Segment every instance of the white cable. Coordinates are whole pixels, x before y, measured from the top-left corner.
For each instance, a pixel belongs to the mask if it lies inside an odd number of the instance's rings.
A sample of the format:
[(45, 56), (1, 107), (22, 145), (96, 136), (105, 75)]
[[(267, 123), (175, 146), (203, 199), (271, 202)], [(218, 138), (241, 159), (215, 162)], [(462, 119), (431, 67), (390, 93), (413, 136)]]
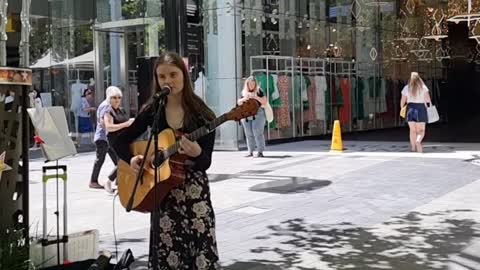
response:
[(113, 200), (113, 230), (115, 246), (115, 256), (116, 262), (117, 264), (119, 259), (118, 256), (118, 246), (116, 234), (115, 219), (115, 200), (118, 196), (118, 192), (114, 195)]

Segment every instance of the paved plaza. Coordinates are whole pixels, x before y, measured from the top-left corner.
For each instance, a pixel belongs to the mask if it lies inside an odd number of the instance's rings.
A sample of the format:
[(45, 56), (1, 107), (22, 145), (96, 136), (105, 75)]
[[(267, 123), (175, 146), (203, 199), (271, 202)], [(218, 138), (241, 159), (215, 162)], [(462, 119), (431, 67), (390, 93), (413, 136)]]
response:
[[(426, 144), (425, 154), (410, 153), (407, 143), (361, 142), (343, 142), (346, 150), (343, 154), (329, 154), (329, 141), (304, 141), (293, 143), (269, 146), (265, 158), (245, 158), (242, 151), (215, 151), (213, 157), (213, 164), (209, 171), (213, 203), (216, 214), (218, 247), (222, 265), (226, 269), (326, 269), (446, 269), (480, 269), (458, 267), (473, 264), (474, 259), (465, 255), (466, 250), (475, 250), (476, 242), (480, 235), (480, 165), (480, 144)], [(69, 179), (69, 232), (75, 232), (96, 229), (100, 232), (100, 250), (115, 251), (113, 228), (114, 222), (119, 252), (131, 247), (136, 258), (135, 269), (145, 269), (148, 256), (149, 215), (137, 213), (126, 213), (117, 199), (103, 191), (87, 189), (95, 155), (91, 152), (65, 159), (60, 163), (68, 165)], [(41, 226), (41, 167), (46, 164), (38, 158), (31, 161), (31, 223)], [(49, 209), (52, 231), (54, 227), (55, 185), (48, 186)], [(108, 159), (101, 174), (104, 180), (113, 165)]]

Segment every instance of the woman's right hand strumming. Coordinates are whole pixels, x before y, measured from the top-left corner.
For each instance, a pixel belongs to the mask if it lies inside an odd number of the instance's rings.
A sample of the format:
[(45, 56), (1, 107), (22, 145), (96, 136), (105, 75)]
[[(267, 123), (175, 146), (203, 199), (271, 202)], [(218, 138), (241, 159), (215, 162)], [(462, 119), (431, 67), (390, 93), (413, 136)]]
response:
[(140, 168), (141, 163), (143, 159), (143, 155), (137, 155), (132, 158), (130, 162), (130, 166), (135, 173), (139, 173), (138, 172)]
[(240, 106), (246, 101), (250, 99), (249, 97), (244, 97), (242, 98), (237, 101), (237, 104)]

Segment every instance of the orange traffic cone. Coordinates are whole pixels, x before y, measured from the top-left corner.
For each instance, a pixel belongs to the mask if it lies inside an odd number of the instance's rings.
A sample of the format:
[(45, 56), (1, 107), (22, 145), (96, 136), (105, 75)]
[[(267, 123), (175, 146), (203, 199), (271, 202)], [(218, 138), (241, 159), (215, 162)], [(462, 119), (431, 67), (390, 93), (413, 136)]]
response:
[(333, 133), (332, 138), (331, 148), (330, 152), (340, 153), (343, 152), (343, 146), (341, 134), (341, 129), (339, 120), (335, 120), (334, 123)]

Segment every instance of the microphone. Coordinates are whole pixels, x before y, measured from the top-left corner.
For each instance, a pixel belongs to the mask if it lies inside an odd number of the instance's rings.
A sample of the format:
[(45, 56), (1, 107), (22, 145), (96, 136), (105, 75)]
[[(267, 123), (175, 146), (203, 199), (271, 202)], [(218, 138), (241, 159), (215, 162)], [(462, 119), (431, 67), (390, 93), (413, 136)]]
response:
[(162, 87), (160, 91), (156, 92), (153, 97), (153, 99), (157, 100), (161, 98), (165, 97), (171, 93), (172, 91), (170, 87), (169, 86), (165, 86), (163, 87)]

